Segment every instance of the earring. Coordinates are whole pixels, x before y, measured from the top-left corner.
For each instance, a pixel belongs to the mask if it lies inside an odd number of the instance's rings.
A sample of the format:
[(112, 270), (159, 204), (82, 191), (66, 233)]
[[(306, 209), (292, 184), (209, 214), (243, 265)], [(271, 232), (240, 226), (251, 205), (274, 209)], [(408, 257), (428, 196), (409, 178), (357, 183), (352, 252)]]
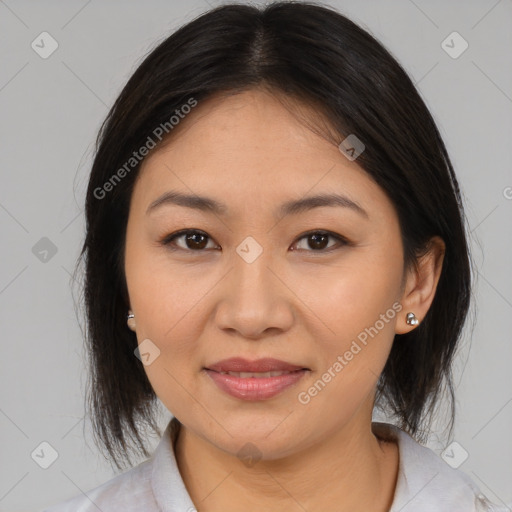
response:
[(127, 323), (128, 327), (132, 330), (135, 330), (135, 322), (134, 320), (135, 316), (132, 312), (131, 310), (130, 310), (127, 316)]
[(406, 323), (409, 325), (417, 325), (419, 322), (414, 313), (410, 312), (411, 313), (407, 313), (406, 318)]

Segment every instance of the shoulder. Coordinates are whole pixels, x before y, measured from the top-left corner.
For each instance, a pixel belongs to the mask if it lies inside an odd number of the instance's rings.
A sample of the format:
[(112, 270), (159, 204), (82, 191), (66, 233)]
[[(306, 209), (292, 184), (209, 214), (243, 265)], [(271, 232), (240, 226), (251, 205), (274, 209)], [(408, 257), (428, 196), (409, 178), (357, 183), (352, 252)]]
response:
[(79, 495), (46, 509), (41, 512), (109, 512), (140, 512), (169, 512), (177, 510), (191, 511), (195, 509), (180, 474), (174, 452), (174, 443), (180, 428), (180, 424), (174, 417), (169, 423), (161, 439), (151, 457), (137, 466), (114, 477), (103, 484), (87, 492), (83, 492)]
[(438, 512), (509, 512), (509, 508), (505, 506), (499, 506), (492, 503), (484, 496), (475, 482), (464, 472), (449, 465), (431, 449), (420, 444), (406, 432), (393, 425), (386, 423), (372, 422), (372, 430), (377, 437), (396, 440), (399, 448), (399, 468), (394, 500), (390, 512), (430, 512), (434, 510)]
[(142, 510), (147, 511), (158, 510), (151, 488), (151, 477), (152, 459), (148, 459), (135, 467), (114, 477), (96, 488), (45, 509), (40, 512), (91, 512), (101, 510), (105, 512), (117, 510), (129, 511)]

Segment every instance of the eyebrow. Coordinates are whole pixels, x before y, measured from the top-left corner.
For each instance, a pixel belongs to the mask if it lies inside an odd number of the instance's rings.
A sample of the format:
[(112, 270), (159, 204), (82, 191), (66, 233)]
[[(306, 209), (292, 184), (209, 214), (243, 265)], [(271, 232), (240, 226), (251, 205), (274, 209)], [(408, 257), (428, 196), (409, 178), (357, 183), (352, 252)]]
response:
[[(346, 196), (334, 193), (324, 193), (295, 200), (291, 200), (284, 203), (278, 208), (276, 214), (281, 217), (302, 213), (320, 207), (342, 207), (350, 209), (369, 220), (369, 215), (358, 203)], [(168, 191), (152, 202), (147, 209), (146, 214), (150, 214), (163, 205), (175, 205), (199, 210), (219, 215), (226, 215), (228, 211), (228, 207), (224, 204), (212, 198), (196, 195), (190, 195), (175, 191)]]

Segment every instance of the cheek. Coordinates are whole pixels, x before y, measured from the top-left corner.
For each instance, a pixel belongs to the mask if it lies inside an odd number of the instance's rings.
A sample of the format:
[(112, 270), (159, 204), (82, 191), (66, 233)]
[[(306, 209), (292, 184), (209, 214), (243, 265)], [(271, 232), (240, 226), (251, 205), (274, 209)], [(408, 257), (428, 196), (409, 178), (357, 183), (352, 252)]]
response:
[(313, 332), (323, 333), (315, 340), (322, 356), (322, 361), (326, 368), (331, 367), (339, 355), (347, 355), (348, 364), (346, 374), (358, 373), (360, 368), (365, 367), (376, 373), (380, 372), (386, 361), (393, 340), (397, 311), (401, 307), (396, 301), (400, 281), (401, 269), (397, 260), (391, 262), (388, 258), (376, 257), (368, 252), (367, 256), (360, 253), (353, 258), (347, 258), (343, 265), (330, 269), (322, 274), (308, 273), (301, 280), (301, 295), (305, 303), (316, 315), (307, 315), (316, 325)]
[(178, 264), (173, 262), (164, 248), (144, 247), (136, 244), (127, 248), (126, 259), (126, 276), (131, 305), (136, 313), (137, 323), (137, 329), (143, 331), (147, 337), (151, 335), (160, 342), (164, 342), (166, 332), (170, 334), (182, 324), (189, 322), (188, 315), (198, 301), (200, 296), (205, 294), (208, 289), (208, 276), (202, 273), (201, 280), (195, 279), (193, 284), (189, 278), (194, 270), (182, 263)]
[[(126, 276), (131, 306), (136, 314), (137, 336), (139, 344), (148, 338), (161, 352), (151, 365), (145, 366), (145, 370), (153, 385), (153, 380), (164, 381), (170, 385), (174, 382), (165, 371), (177, 376), (189, 369), (196, 341), (199, 336), (200, 322), (198, 317), (201, 294), (204, 296), (209, 287), (206, 281), (197, 282), (195, 286), (191, 286), (185, 274), (179, 271), (178, 267), (171, 265), (164, 251), (156, 251), (137, 246), (127, 247), (126, 260)], [(160, 392), (159, 386), (154, 386), (157, 394)]]
[(353, 329), (363, 329), (377, 320), (380, 314), (385, 312), (397, 298), (400, 282), (398, 265), (394, 262), (386, 262), (362, 256), (354, 259), (353, 264), (347, 261), (342, 267), (334, 267), (321, 274), (313, 272), (305, 273), (300, 280), (300, 296), (336, 334), (345, 336), (357, 334)]
[(139, 344), (148, 338), (158, 347), (159, 355), (151, 364), (143, 367), (156, 394), (165, 406), (174, 414), (191, 408), (190, 394), (197, 396), (195, 386), (200, 367), (198, 340), (204, 327), (204, 308), (202, 299), (212, 285), (204, 280), (191, 283), (186, 277), (158, 261), (150, 262), (145, 266), (141, 260), (132, 275), (130, 297), (137, 319), (137, 335)]

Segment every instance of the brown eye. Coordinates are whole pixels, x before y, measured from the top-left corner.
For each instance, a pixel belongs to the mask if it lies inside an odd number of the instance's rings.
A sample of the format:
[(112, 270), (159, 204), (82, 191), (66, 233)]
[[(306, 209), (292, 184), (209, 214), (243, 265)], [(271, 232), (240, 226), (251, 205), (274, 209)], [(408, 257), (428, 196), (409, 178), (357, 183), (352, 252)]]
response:
[[(349, 245), (349, 241), (338, 235), (330, 232), (322, 231), (315, 231), (304, 234), (300, 237), (292, 250), (298, 250), (310, 252), (328, 252), (340, 246)], [(211, 239), (208, 234), (199, 230), (189, 230), (180, 231), (167, 236), (161, 241), (162, 245), (168, 246), (173, 250), (178, 250), (202, 252), (206, 249), (213, 249), (218, 246), (208, 247), (208, 243)], [(305, 246), (300, 247), (301, 240), (305, 240)], [(329, 243), (330, 239), (335, 243)]]
[[(168, 236), (162, 241), (162, 245), (169, 245), (179, 249), (195, 251), (200, 251), (206, 248), (210, 237), (204, 232), (196, 230), (188, 230), (175, 233)], [(178, 240), (182, 240), (181, 244), (175, 243)]]
[(306, 240), (307, 247), (299, 247), (299, 250), (303, 250), (315, 252), (320, 252), (322, 251), (329, 252), (324, 249), (330, 249), (337, 244), (328, 245), (329, 239), (333, 239), (337, 241), (338, 245), (346, 245), (348, 242), (340, 236), (329, 232), (319, 231), (308, 233), (302, 236), (299, 240)]

